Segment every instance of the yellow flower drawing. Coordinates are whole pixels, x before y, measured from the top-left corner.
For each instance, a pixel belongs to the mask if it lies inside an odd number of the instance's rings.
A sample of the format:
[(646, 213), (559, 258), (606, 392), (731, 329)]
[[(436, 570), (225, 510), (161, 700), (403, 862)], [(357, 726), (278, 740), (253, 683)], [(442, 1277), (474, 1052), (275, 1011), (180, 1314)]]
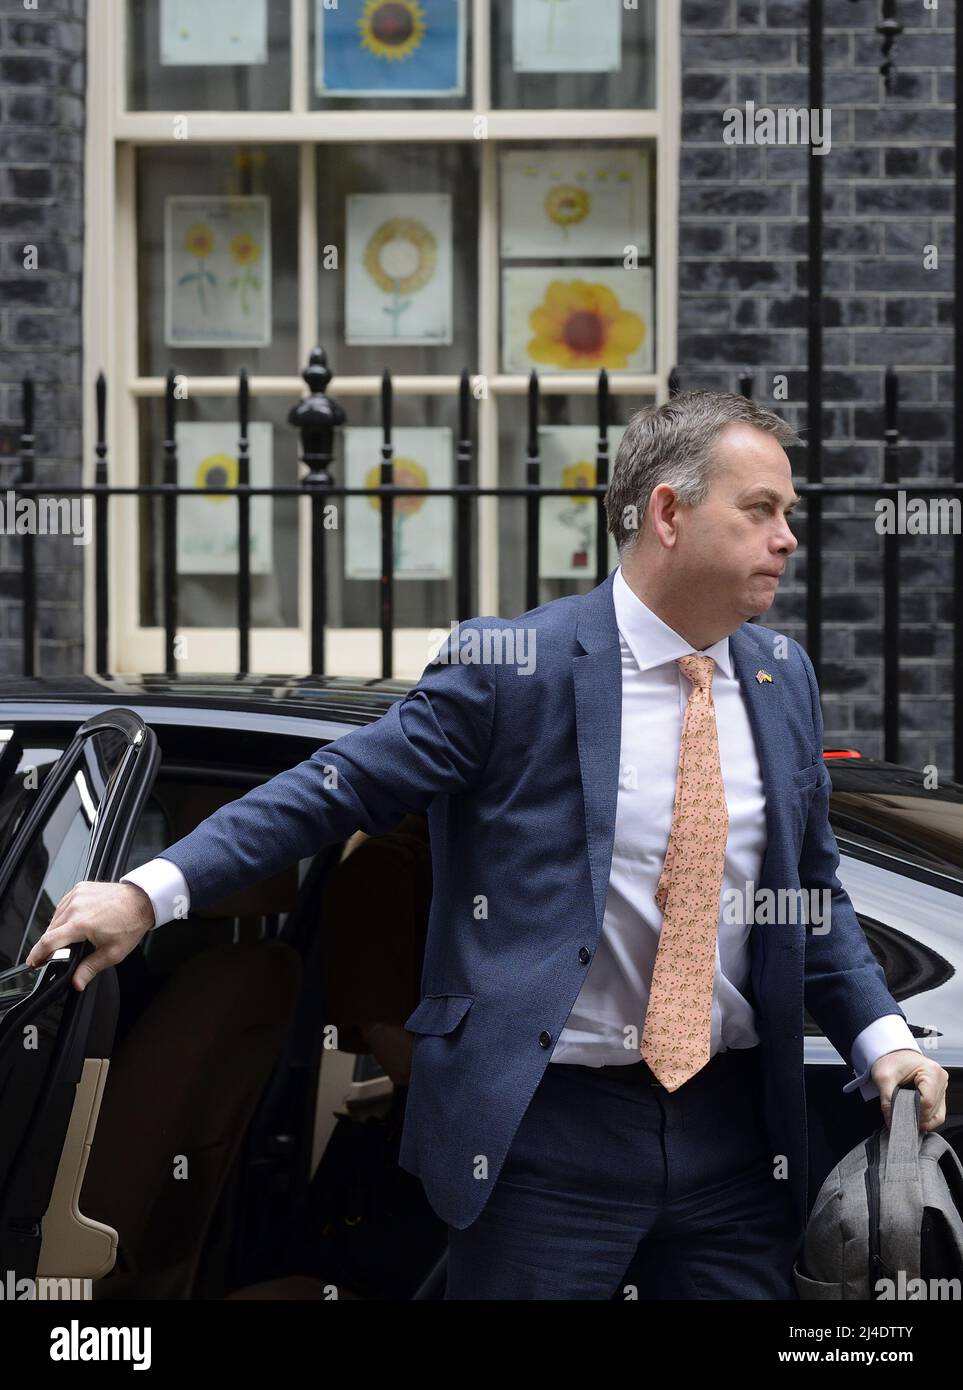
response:
[(177, 281), (178, 288), (192, 283), (196, 286), (202, 311), (207, 314), (207, 305), (205, 293), (205, 284), (217, 285), (217, 278), (204, 264), (205, 259), (212, 254), (215, 242), (214, 233), (206, 223), (195, 223), (190, 225), (184, 235), (184, 246), (187, 252), (198, 260), (197, 271), (186, 271)]
[(200, 259), (206, 258), (212, 253), (214, 245), (214, 236), (208, 225), (201, 223), (195, 223), (190, 226), (185, 234), (184, 243), (185, 249), (192, 255)]
[[(574, 489), (580, 487), (594, 487), (596, 483), (596, 467), (594, 463), (586, 460), (581, 460), (576, 463), (562, 468), (562, 487)], [(577, 505), (585, 505), (591, 503), (593, 499), (592, 494), (575, 493), (571, 501)]]
[[(236, 488), (238, 483), (239, 469), (238, 460), (228, 455), (221, 453), (207, 456), (198, 466), (194, 486), (204, 488), (226, 487)], [(231, 500), (227, 494), (213, 494), (207, 500), (216, 504)]]
[(557, 520), (562, 524), (573, 528), (575, 532), (575, 547), (571, 553), (569, 563), (572, 570), (585, 570), (594, 560), (595, 548), (594, 544), (595, 512), (591, 505), (594, 500), (593, 494), (574, 491), (580, 487), (595, 487), (597, 475), (595, 461), (580, 460), (563, 468), (561, 475), (562, 487), (574, 489), (571, 498), (558, 500), (571, 504), (561, 506), (557, 514)]
[[(426, 470), (413, 459), (402, 457), (394, 460), (393, 478), (395, 486), (428, 488), (428, 476)], [(426, 499), (418, 496), (407, 496), (394, 498), (394, 514), (413, 515), (423, 507)], [(379, 486), (381, 474), (380, 465), (375, 465), (365, 476), (364, 487), (375, 488)], [(378, 512), (381, 507), (381, 497), (374, 496), (369, 499), (369, 504)]]
[[(394, 498), (393, 522), (392, 526), (395, 570), (401, 569), (403, 564), (403, 521), (421, 510), (428, 498), (413, 495)], [(429, 481), (427, 472), (416, 460), (404, 457), (394, 459), (393, 481), (396, 486), (427, 488)], [(364, 486), (374, 488), (380, 485), (381, 472), (380, 465), (375, 465), (365, 476)], [(381, 497), (374, 496), (367, 500), (376, 511), (381, 511)]]
[(573, 183), (563, 183), (557, 188), (551, 189), (545, 199), (545, 210), (550, 218), (561, 227), (569, 227), (574, 222), (584, 222), (592, 206), (592, 200), (583, 188), (577, 188)]
[(432, 232), (419, 221), (409, 218), (392, 218), (381, 224), (371, 237), (365, 250), (363, 262), (368, 274), (385, 293), (392, 295), (392, 303), (383, 307), (391, 319), (394, 335), (398, 334), (401, 314), (412, 302), (401, 297), (425, 287), (434, 275), (438, 257), (438, 243)]
[(261, 279), (251, 270), (252, 265), (260, 259), (262, 251), (261, 244), (249, 232), (239, 232), (230, 241), (230, 254), (241, 270), (227, 282), (229, 288), (240, 290), (240, 303), (242, 312), (246, 317), (250, 312), (248, 290), (261, 290)]
[(638, 350), (645, 338), (646, 326), (639, 314), (623, 308), (617, 295), (605, 284), (579, 280), (553, 280), (548, 286), (542, 303), (529, 314), (529, 324), (535, 336), (528, 344), (527, 351), (532, 360), (566, 369), (627, 368), (629, 356)]
[(261, 254), (261, 247), (257, 240), (248, 233), (242, 232), (233, 237), (230, 244), (230, 252), (233, 259), (240, 265), (248, 265), (259, 259)]
[(410, 293), (425, 286), (433, 275), (437, 261), (438, 248), (436, 239), (430, 230), (417, 220), (406, 218), (391, 218), (380, 226), (369, 240), (364, 257), (364, 265), (369, 274), (385, 292)]
[(362, 47), (378, 57), (392, 62), (406, 58), (420, 46), (426, 31), (424, 9), (414, 0), (367, 0), (363, 13), (358, 22)]

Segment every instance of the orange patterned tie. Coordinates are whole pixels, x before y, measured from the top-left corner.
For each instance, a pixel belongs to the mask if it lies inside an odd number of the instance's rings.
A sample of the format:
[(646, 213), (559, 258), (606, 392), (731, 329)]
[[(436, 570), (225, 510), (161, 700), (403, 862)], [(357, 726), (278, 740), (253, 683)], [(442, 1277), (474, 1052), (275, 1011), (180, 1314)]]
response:
[(712, 657), (692, 654), (676, 660), (692, 684), (683, 722), (674, 809), (666, 856), (655, 899), (664, 914), (644, 1022), (640, 1053), (668, 1091), (674, 1091), (708, 1062), (716, 944), (728, 830), (728, 814), (721, 768), (711, 683), (715, 664)]

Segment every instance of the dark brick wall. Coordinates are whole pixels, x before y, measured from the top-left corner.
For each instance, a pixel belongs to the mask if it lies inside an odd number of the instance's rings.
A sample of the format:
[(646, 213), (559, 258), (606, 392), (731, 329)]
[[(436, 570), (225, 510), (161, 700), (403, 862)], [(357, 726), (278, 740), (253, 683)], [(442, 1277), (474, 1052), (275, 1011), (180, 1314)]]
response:
[[(901, 474), (911, 495), (924, 495), (925, 479), (952, 479), (953, 3), (942, 0), (934, 13), (915, 0), (897, 6), (905, 31), (895, 51), (898, 73), (891, 96), (883, 94), (876, 0), (825, 0), (826, 103), (832, 114), (832, 150), (822, 158), (825, 187), (824, 332), (824, 477), (828, 481), (881, 479), (883, 372), (889, 363), (900, 369)], [(808, 7), (804, 0), (683, 0), (683, 91), (680, 241), (680, 376), (683, 387), (737, 390), (743, 370), (752, 374), (754, 395), (786, 416), (803, 432), (806, 424), (808, 150), (800, 147), (727, 146), (722, 139), (723, 113), (728, 106), (808, 106)], [(873, 500), (844, 498), (827, 505), (822, 691), (827, 735), (881, 756), (882, 635), (881, 540), (874, 528)], [(934, 761), (946, 776), (952, 772), (952, 537), (903, 539), (901, 758), (915, 767)], [(804, 640), (805, 519), (796, 530), (801, 542), (775, 605), (761, 621)], [(939, 269), (923, 270), (924, 246), (938, 247)], [(788, 400), (773, 399), (775, 375), (788, 376)], [(805, 451), (793, 451), (797, 483), (806, 477)]]
[[(832, 111), (833, 151), (826, 157), (825, 364), (825, 475), (830, 480), (881, 477), (882, 370), (890, 361), (901, 369), (902, 475), (919, 494), (926, 479), (951, 476), (953, 2), (940, 0), (936, 13), (904, 0), (895, 92), (883, 97), (875, 0), (826, 0), (826, 97)], [(736, 389), (743, 370), (752, 372), (755, 393), (805, 428), (807, 151), (797, 148), (728, 147), (722, 143), (722, 112), (729, 105), (803, 106), (807, 100), (806, 0), (684, 0), (679, 364), (683, 385)], [(33, 14), (14, 0), (0, 0), (0, 492), (14, 469), (20, 376), (27, 368), (37, 381), (37, 471), (45, 481), (77, 482), (81, 455), (81, 319), (85, 0), (48, 0)], [(828, 735), (881, 753), (881, 549), (870, 502), (844, 498), (827, 509), (823, 691)], [(950, 769), (952, 564), (949, 538), (908, 536), (904, 541), (902, 759)], [(44, 538), (39, 545), (41, 670), (81, 670), (80, 548), (65, 538)], [(19, 670), (18, 540), (0, 535), (0, 671)], [(805, 548), (802, 544), (767, 623), (803, 639)], [(40, 269), (23, 271), (24, 245), (37, 245)], [(939, 270), (922, 270), (923, 247), (938, 246)], [(789, 400), (772, 400), (775, 374), (788, 376)], [(798, 455), (797, 478), (805, 477), (805, 458)]]
[[(85, 79), (85, 0), (46, 0), (33, 12), (14, 0), (0, 0), (0, 498), (17, 470), (21, 377), (28, 371), (35, 381), (37, 478), (47, 484), (67, 486), (81, 481), (81, 349)], [(79, 672), (83, 667), (81, 594), (83, 550), (66, 535), (37, 538), (39, 656), (41, 673)], [(0, 533), (0, 673), (21, 670), (20, 539)], [(24, 270), (25, 247), (36, 246), (38, 269)]]

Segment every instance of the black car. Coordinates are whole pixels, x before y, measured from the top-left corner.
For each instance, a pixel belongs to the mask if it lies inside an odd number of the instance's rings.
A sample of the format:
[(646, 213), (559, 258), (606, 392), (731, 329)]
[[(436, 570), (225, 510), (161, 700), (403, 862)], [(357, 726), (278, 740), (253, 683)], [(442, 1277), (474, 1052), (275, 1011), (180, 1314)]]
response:
[[(186, 834), (220, 805), (299, 762), (350, 729), (380, 718), (413, 682), (337, 678), (179, 675), (0, 679), (0, 1261), (20, 1277), (87, 1280), (96, 1299), (325, 1298), (437, 1298), (443, 1294), (446, 1228), (428, 1205), (418, 1180), (395, 1165), (404, 1097), (372, 1054), (329, 1046), (324, 955), (317, 947), (326, 889), (345, 846), (322, 846), (313, 858), (148, 936), (116, 969), (105, 970), (81, 993), (69, 984), (86, 942), (58, 953), (37, 970), (21, 965), (70, 885), (83, 879), (114, 880)], [(916, 1038), (951, 1074), (943, 1136), (963, 1155), (963, 788), (838, 747), (824, 750), (833, 783), (830, 814), (842, 857), (838, 873)], [(852, 1072), (809, 1018), (806, 1054), (812, 1197), (834, 1162), (880, 1124), (879, 1104), (841, 1091)], [(358, 936), (356, 971), (364, 978), (365, 940)]]

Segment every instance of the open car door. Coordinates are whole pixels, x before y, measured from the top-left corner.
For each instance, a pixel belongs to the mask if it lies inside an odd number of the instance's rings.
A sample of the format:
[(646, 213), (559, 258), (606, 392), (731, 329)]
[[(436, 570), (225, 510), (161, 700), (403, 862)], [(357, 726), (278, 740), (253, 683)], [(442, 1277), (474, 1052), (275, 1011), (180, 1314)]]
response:
[(60, 899), (81, 880), (113, 881), (122, 871), (137, 819), (154, 782), (160, 758), (156, 735), (130, 710), (120, 708), (99, 713), (85, 722), (47, 775), (43, 787), (6, 846), (0, 861), (0, 1268), (19, 1277), (97, 1278), (108, 1272), (116, 1260), (117, 1232), (82, 1216), (78, 1202), (113, 1043), (118, 1003), (116, 972), (108, 967), (80, 993), (70, 983), (78, 963), (92, 948), (86, 940), (57, 952), (39, 968), (26, 968), (24, 958), (48, 926)]

